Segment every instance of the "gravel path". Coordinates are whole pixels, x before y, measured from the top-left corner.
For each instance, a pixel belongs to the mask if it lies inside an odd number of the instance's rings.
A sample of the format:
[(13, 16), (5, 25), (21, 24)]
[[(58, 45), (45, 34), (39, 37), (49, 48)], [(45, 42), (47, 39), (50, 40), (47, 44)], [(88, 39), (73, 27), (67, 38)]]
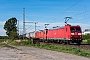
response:
[(1, 47), (0, 50), (0, 60), (90, 60), (89, 58), (85, 58), (85, 57), (78, 56), (71, 54), (59, 52), (42, 49), (30, 47), (20, 46), (16, 48), (20, 49), (21, 50), (7, 48), (5, 47)]
[(0, 47), (0, 60), (36, 60), (36, 58), (35, 57), (30, 55), (31, 54), (28, 54), (23, 51), (15, 49), (13, 49), (5, 47)]
[(71, 54), (59, 52), (53, 51), (42, 49), (30, 47), (23, 47), (22, 46), (18, 47), (18, 48), (27, 53), (37, 58), (37, 60), (90, 60), (89, 58), (85, 58), (85, 57), (78, 56)]

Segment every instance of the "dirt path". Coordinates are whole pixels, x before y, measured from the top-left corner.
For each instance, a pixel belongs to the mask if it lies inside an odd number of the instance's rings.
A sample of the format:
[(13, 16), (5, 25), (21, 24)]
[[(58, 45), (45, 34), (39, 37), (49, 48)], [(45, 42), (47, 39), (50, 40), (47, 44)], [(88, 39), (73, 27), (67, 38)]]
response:
[(0, 60), (38, 60), (33, 56), (32, 56), (29, 54), (28, 54), (21, 50), (13, 49), (5, 47), (0, 47)]
[(20, 46), (16, 48), (20, 49), (21, 50), (7, 48), (5, 47), (1, 47), (0, 50), (0, 60), (90, 60), (89, 58), (87, 58), (83, 57), (70, 54), (66, 53), (59, 52), (42, 49), (30, 47)]
[(36, 57), (37, 59), (38, 60), (90, 60), (89, 58), (87, 58), (83, 57), (70, 54), (66, 53), (59, 52), (53, 51), (43, 49), (28, 47), (30, 48), (26, 47), (19, 47), (17, 48), (21, 49), (27, 53), (29, 53), (31, 55)]

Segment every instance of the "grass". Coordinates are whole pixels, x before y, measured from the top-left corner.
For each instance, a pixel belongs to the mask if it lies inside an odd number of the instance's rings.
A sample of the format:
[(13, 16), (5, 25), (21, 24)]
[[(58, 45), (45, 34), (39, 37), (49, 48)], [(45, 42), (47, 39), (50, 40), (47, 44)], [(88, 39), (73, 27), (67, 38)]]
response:
[(0, 39), (0, 46), (4, 46), (6, 44), (2, 43), (6, 40), (4, 39)]
[(35, 47), (42, 48), (55, 51), (62, 52), (69, 53), (81, 56), (89, 57), (90, 59), (90, 51), (86, 50), (84, 50), (77, 48), (71, 48), (64, 46), (57, 46), (46, 44), (44, 45), (40, 45), (36, 46), (35, 44)]
[(5, 39), (0, 39), (0, 43), (5, 41)]
[[(7, 47), (13, 49), (17, 49), (14, 47), (7, 44), (11, 42), (11, 40), (1, 39), (0, 39), (0, 47)], [(8, 42), (6, 42), (7, 40)]]

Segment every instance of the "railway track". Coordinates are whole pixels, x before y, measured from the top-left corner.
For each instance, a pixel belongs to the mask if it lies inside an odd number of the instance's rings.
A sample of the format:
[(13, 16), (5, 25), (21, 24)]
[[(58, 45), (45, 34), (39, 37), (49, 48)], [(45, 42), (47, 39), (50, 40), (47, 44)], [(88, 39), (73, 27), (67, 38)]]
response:
[(90, 50), (90, 44), (79, 44), (81, 45), (75, 44), (69, 44), (71, 45), (65, 44), (53, 43), (48, 43), (40, 42), (40, 44), (48, 44), (58, 46), (64, 46), (71, 47), (78, 48), (86, 50)]

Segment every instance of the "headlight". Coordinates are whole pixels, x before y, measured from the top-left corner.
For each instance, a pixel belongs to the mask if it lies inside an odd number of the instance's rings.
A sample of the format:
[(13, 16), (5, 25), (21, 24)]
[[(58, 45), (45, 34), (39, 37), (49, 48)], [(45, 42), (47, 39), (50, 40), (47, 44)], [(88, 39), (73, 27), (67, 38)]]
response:
[(78, 35), (82, 35), (82, 33), (78, 33)]
[(71, 35), (74, 35), (74, 33), (71, 33)]

